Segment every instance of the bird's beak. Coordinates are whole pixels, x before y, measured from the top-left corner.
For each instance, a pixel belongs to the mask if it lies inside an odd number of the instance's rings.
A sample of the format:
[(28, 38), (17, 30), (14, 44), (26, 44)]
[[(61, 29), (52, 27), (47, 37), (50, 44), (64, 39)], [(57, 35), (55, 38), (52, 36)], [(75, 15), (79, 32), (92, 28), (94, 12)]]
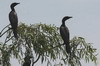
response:
[(68, 18), (73, 18), (71, 16)]
[(19, 4), (21, 3), (17, 3), (17, 5)]

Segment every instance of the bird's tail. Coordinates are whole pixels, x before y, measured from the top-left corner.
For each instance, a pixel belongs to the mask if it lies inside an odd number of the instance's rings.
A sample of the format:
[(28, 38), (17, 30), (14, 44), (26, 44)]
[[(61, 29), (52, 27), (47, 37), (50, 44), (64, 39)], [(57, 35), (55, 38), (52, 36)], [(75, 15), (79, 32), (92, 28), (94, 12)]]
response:
[(67, 43), (65, 44), (67, 53), (71, 55), (71, 48), (69, 44), (70, 43)]
[(69, 42), (65, 42), (66, 50), (67, 53), (71, 55), (71, 48), (69, 44), (71, 44)]
[(14, 38), (15, 37), (18, 41), (17, 29), (13, 29)]

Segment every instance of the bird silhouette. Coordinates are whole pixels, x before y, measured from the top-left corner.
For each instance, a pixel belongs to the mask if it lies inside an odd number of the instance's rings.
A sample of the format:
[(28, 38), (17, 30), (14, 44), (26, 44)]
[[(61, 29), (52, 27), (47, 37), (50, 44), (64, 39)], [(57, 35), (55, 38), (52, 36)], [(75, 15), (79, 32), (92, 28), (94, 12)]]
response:
[(71, 49), (69, 39), (70, 41), (70, 36), (69, 31), (65, 24), (65, 21), (73, 17), (65, 16), (62, 20), (62, 25), (60, 27), (60, 33), (66, 47), (66, 50), (68, 54), (71, 54)]
[(15, 6), (19, 4), (20, 3), (13, 2), (15, 3), (13, 3), (10, 5), (11, 11), (9, 14), (9, 19), (13, 32), (15, 38), (18, 39), (17, 30), (18, 23), (18, 19), (17, 14), (14, 8)]

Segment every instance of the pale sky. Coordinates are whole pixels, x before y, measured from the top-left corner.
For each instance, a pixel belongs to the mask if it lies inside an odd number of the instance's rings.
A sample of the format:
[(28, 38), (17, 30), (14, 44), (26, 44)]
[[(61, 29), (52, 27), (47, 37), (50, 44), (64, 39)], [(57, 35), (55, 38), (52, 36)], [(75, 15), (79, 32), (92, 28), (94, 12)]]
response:
[[(0, 3), (0, 21), (1, 19), (0, 28), (1, 26), (0, 30), (0, 32), (2, 28), (9, 24), (8, 13), (9, 15), (10, 9), (10, 4), (14, 2), (18, 2), (20, 3), (19, 5), (15, 7), (19, 20), (19, 22), (22, 22), (28, 24), (42, 23), (50, 24), (54, 24), (59, 27), (61, 25), (61, 21), (64, 16), (72, 16), (73, 18), (69, 20), (68, 19), (68, 23), (67, 21), (66, 24), (68, 27), (70, 31), (71, 38), (75, 36), (80, 36), (85, 38), (87, 42), (93, 43), (93, 45), (96, 49), (97, 48), (98, 53), (100, 53), (100, 49), (99, 46), (100, 48), (99, 42), (100, 44), (100, 30), (97, 30), (100, 28), (99, 24), (100, 26), (100, 0), (8, 0), (4, 1), (6, 0), (1, 0)], [(85, 64), (85, 62), (83, 62), (83, 66), (95, 66), (93, 63)], [(13, 61), (12, 62), (12, 66), (21, 66), (19, 65)], [(98, 59), (99, 64), (97, 66), (100, 66), (100, 55), (98, 55), (98, 56), (99, 61)], [(39, 64), (41, 63), (38, 63), (34, 66), (43, 66)], [(1, 41), (2, 41), (2, 37), (0, 40)]]

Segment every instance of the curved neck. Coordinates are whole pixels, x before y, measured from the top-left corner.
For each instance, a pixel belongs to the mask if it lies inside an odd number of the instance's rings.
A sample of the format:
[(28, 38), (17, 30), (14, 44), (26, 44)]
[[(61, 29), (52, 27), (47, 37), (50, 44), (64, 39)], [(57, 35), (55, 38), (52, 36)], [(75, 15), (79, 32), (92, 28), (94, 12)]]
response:
[(15, 11), (14, 7), (11, 7), (11, 10), (14, 11)]
[(10, 7), (12, 11), (15, 11), (14, 7), (16, 6), (11, 5)]
[(65, 25), (65, 20), (62, 20), (62, 25)]

